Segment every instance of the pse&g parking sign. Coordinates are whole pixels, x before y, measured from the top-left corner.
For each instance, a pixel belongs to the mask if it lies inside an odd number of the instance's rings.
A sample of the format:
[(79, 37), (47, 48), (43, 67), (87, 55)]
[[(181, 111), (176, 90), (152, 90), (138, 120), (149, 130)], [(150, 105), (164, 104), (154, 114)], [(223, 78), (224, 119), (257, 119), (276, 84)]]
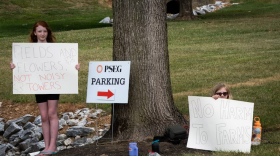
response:
[(130, 61), (105, 61), (101, 62), (90, 62), (89, 65), (88, 79), (87, 92), (87, 98), (86, 102), (89, 103), (128, 103), (129, 80), (130, 68)]

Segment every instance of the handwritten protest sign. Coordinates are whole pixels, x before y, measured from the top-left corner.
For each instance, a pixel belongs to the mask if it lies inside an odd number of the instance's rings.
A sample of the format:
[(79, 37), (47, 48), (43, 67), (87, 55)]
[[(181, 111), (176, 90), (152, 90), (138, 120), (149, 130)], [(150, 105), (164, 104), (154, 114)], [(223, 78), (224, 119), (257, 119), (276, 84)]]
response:
[(188, 96), (189, 103), (190, 123), (189, 139), (186, 147), (191, 148), (209, 150), (215, 151), (219, 150), (224, 151), (233, 151), (250, 152), (251, 146), (252, 126), (253, 116), (253, 112), (254, 104), (252, 103), (233, 100), (223, 99), (214, 100), (212, 97), (206, 97)]
[(13, 48), (12, 52), (13, 58), (13, 62), (16, 67), (13, 71), (13, 93), (16, 94), (78, 94), (78, 72), (75, 68), (75, 66), (78, 62), (78, 44), (76, 43), (13, 43)]

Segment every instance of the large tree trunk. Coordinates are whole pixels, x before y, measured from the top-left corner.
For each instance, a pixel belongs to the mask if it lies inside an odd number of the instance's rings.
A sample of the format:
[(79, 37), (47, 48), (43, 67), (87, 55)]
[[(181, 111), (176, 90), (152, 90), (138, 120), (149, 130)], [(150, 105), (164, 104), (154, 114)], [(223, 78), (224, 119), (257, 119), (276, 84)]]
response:
[[(131, 61), (129, 93), (129, 100), (128, 104), (115, 104), (113, 132), (115, 140), (124, 140), (128, 139), (138, 141), (144, 140), (146, 137), (158, 135), (163, 135), (165, 128), (168, 126), (176, 124), (187, 124), (187, 122), (174, 104), (171, 87), (167, 37), (166, 8), (165, 0), (113, 0), (113, 17), (114, 21), (113, 26), (114, 33), (113, 50), (113, 61)], [(111, 135), (110, 133), (106, 133), (105, 137)]]
[(179, 0), (180, 2), (180, 11), (179, 15), (177, 19), (186, 20), (191, 20), (196, 18), (193, 13), (192, 2), (192, 0)]

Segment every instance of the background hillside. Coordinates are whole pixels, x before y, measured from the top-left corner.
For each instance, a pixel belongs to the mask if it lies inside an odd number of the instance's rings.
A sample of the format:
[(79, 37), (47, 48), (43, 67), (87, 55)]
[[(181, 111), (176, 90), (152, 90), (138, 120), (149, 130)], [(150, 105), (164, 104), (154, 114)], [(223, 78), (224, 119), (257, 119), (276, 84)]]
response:
[(52, 30), (57, 32), (62, 31), (82, 29), (104, 27), (104, 25), (97, 22), (108, 16), (112, 17), (111, 0), (68, 0), (64, 1), (54, 0), (41, 1), (35, 0), (28, 1), (18, 0), (0, 0), (0, 37), (8, 37), (21, 35), (28, 34), (34, 23), (39, 20), (43, 20), (47, 21), (52, 26)]

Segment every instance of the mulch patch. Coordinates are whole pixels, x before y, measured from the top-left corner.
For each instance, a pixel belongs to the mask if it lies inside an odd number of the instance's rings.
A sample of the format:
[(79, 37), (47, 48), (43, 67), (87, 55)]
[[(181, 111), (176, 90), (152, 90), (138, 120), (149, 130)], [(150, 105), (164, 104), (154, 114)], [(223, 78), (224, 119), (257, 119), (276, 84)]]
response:
[[(78, 147), (61, 151), (55, 155), (60, 156), (128, 156), (129, 154), (129, 143), (132, 141), (122, 141), (120, 142), (114, 142), (113, 144), (109, 143), (98, 143), (96, 146), (96, 143), (80, 147)], [(185, 153), (198, 153), (201, 155), (211, 155), (212, 153), (211, 151), (207, 151), (194, 149), (186, 148), (186, 140), (182, 140), (179, 144), (175, 145), (171, 143), (167, 142), (160, 142), (159, 145), (160, 155), (163, 156), (179, 156)], [(148, 141), (137, 142), (138, 151), (138, 155), (141, 156), (148, 156), (148, 151), (152, 151), (152, 140), (148, 140)]]

